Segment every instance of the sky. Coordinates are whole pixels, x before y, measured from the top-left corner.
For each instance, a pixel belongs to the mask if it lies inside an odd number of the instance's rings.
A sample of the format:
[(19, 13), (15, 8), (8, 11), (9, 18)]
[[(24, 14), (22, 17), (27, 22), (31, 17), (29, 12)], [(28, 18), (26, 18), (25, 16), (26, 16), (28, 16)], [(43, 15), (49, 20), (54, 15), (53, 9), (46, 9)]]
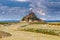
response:
[(32, 9), (36, 16), (41, 19), (46, 20), (60, 20), (60, 0), (0, 0), (0, 20), (20, 20), (25, 16), (29, 14), (30, 10), (31, 9)]

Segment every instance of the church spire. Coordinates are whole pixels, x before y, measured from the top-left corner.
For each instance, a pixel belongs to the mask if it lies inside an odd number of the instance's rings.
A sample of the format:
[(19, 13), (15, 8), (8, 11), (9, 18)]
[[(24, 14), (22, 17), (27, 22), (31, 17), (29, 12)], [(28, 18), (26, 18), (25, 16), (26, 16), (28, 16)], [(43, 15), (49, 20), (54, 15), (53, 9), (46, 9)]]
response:
[(30, 10), (31, 14), (33, 11), (31, 7)]

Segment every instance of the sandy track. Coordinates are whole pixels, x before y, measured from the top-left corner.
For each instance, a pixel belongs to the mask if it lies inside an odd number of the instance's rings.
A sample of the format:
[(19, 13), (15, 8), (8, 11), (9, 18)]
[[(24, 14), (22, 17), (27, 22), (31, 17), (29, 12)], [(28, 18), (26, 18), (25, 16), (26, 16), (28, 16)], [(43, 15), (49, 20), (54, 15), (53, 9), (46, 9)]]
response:
[(28, 32), (24, 31), (16, 31), (12, 30), (13, 27), (17, 27), (21, 25), (18, 24), (9, 26), (1, 27), (0, 26), (0, 30), (13, 34), (12, 35), (11, 37), (0, 38), (0, 40), (60, 40), (60, 37), (56, 36), (43, 34), (39, 33)]

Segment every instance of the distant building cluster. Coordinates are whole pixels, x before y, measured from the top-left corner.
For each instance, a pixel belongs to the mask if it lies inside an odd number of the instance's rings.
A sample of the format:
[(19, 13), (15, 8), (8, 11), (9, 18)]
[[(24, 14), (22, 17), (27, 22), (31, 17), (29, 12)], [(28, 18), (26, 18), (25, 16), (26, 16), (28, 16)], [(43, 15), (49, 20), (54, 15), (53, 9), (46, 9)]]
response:
[(28, 14), (30, 15), (27, 15), (23, 18), (21, 22), (45, 22), (41, 19), (37, 18), (34, 12), (32, 11)]

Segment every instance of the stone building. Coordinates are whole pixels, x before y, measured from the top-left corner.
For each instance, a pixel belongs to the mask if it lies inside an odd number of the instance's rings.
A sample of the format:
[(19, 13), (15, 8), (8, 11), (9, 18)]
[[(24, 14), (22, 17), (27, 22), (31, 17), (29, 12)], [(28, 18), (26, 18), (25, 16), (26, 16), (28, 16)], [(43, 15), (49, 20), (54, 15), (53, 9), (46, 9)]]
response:
[(24, 22), (45, 22), (41, 19), (37, 18), (37, 17), (33, 11), (32, 11), (21, 20)]

